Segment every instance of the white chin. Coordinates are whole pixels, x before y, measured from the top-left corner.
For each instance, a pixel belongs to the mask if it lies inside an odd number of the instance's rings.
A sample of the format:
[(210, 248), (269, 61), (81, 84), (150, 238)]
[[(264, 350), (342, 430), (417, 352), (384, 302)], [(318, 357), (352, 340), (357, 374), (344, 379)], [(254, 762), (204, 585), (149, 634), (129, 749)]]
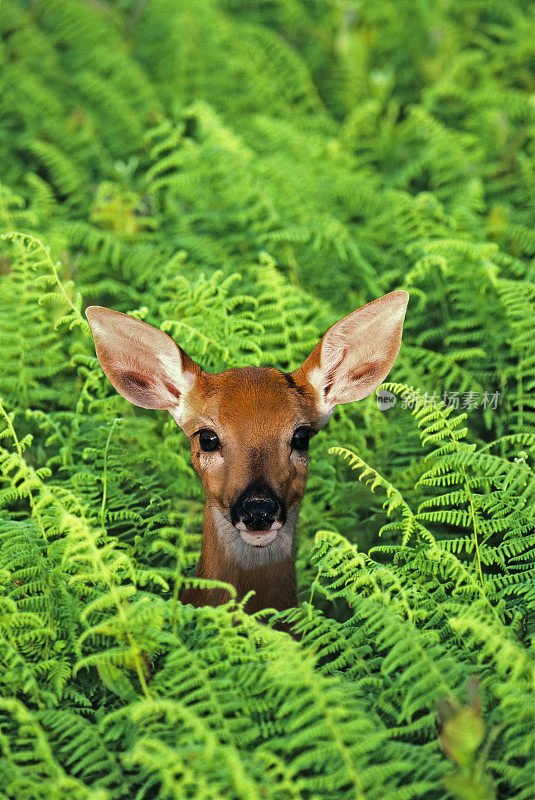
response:
[(262, 547), (271, 543), (277, 537), (277, 529), (269, 529), (266, 531), (254, 531), (240, 530), (240, 535), (243, 541), (246, 543), (256, 547)]

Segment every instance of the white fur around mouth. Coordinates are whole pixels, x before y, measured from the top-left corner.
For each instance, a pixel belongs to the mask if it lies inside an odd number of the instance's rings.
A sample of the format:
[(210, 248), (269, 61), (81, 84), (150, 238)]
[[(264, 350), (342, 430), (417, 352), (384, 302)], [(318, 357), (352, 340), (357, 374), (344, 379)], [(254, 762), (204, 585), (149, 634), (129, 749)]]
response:
[(249, 531), (246, 527), (244, 523), (241, 521), (234, 526), (239, 530), (242, 540), (246, 543), (256, 547), (263, 547), (268, 545), (276, 538), (278, 529), (282, 526), (280, 522), (274, 522), (269, 529), (262, 531)]

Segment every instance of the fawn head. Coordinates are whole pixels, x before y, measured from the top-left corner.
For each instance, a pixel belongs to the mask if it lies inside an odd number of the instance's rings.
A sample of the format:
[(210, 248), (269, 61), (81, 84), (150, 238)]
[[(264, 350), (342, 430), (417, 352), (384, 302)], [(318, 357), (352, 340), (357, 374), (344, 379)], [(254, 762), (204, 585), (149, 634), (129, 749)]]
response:
[(371, 394), (386, 379), (400, 350), (403, 323), (409, 295), (405, 290), (396, 290), (370, 302), (332, 325), (299, 368), (289, 374), (272, 367), (231, 368), (216, 374), (207, 373), (165, 333), (130, 316), (97, 305), (85, 309), (94, 339), (97, 357), (108, 379), (125, 399), (142, 408), (167, 410), (190, 440), (192, 462), (205, 490), (206, 508), (230, 558), (247, 568), (292, 557), (295, 527), (307, 479), (309, 439), (325, 426), (337, 404), (359, 400)]

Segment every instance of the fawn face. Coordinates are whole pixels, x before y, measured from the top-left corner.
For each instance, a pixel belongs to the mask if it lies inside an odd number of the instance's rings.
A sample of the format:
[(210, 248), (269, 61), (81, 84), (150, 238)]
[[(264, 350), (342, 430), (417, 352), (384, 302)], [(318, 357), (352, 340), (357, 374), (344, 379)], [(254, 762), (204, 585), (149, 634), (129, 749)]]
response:
[(248, 568), (293, 557), (295, 526), (307, 480), (308, 440), (326, 424), (337, 404), (365, 398), (384, 381), (398, 355), (408, 294), (401, 290), (389, 293), (344, 317), (327, 331), (300, 367), (289, 375), (271, 367), (232, 368), (217, 374), (207, 373), (163, 332), (127, 315), (94, 305), (85, 310), (94, 336), (97, 356), (108, 379), (127, 400), (141, 407), (168, 410), (190, 440), (193, 465), (202, 482), (206, 498), (206, 512), (212, 515), (215, 528), (232, 559)]
[(268, 561), (278, 561), (291, 556), (296, 522), (306, 485), (308, 462), (308, 441), (322, 427), (312, 391), (304, 381), (302, 385), (289, 376), (273, 368), (243, 368), (228, 370), (217, 375), (202, 375), (192, 399), (195, 410), (182, 425), (190, 440), (193, 465), (204, 486), (207, 513), (211, 513), (217, 531), (234, 560), (244, 566), (257, 566)]

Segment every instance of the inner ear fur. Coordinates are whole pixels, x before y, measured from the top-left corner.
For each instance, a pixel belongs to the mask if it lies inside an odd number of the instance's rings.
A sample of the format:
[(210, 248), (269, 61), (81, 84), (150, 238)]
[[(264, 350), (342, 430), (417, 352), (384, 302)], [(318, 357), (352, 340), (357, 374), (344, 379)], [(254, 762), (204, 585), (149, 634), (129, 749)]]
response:
[(383, 382), (393, 366), (400, 350), (403, 325), (409, 294), (404, 290), (395, 290), (357, 309), (331, 326), (298, 370), (291, 374), (296, 379), (304, 377), (314, 389), (318, 413), (327, 421), (336, 405), (359, 400), (369, 395)]
[(140, 407), (150, 409), (165, 409), (175, 413), (202, 370), (167, 334), (148, 324), (123, 313), (99, 306), (89, 306), (85, 312), (93, 335), (97, 357), (105, 374), (117, 391), (128, 401)]

